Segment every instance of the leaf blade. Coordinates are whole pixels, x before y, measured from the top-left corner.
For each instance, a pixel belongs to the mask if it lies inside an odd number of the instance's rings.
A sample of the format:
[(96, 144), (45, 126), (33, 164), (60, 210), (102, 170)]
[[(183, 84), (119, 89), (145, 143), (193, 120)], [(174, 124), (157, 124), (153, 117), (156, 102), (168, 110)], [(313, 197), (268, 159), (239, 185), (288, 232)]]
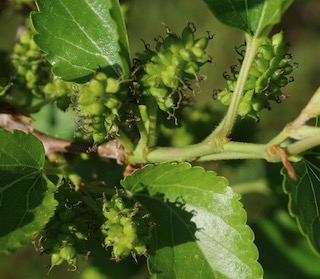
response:
[(208, 7), (215, 17), (223, 23), (234, 28), (239, 29), (251, 35), (258, 37), (267, 35), (271, 28), (280, 21), (282, 15), (288, 7), (292, 4), (293, 0), (262, 0), (258, 1), (254, 0), (230, 0), (226, 1), (222, 0), (204, 0)]
[(42, 170), (44, 163), (44, 151), (41, 142), (31, 135), (18, 131), (11, 133), (0, 129), (0, 136), (1, 140), (0, 155), (1, 160), (0, 171), (0, 253), (9, 253), (32, 241), (34, 234), (41, 230), (53, 215), (56, 204), (53, 194), (55, 188), (52, 182), (47, 179)]
[[(155, 220), (157, 230), (150, 245), (152, 250), (149, 261), (150, 270), (158, 275), (158, 278), (259, 278), (263, 275), (261, 267), (257, 262), (258, 253), (253, 243), (253, 232), (245, 225), (246, 215), (239, 201), (239, 195), (233, 192), (224, 178), (216, 176), (215, 172), (205, 172), (202, 168), (196, 167), (192, 168), (188, 163), (182, 164), (166, 164), (155, 166), (149, 165), (123, 180), (122, 185), (129, 191), (148, 209)], [(187, 269), (186, 266), (193, 266)]]
[(287, 175), (285, 169), (282, 170), (283, 178), (283, 190), (289, 197), (289, 202), (288, 206), (290, 215), (296, 219), (299, 228), (301, 232), (307, 239), (311, 247), (316, 254), (320, 254), (320, 186), (319, 188), (320, 182), (320, 152), (316, 151), (305, 155), (305, 157), (300, 161), (292, 164), (298, 177), (296, 181), (290, 179)]
[[(65, 1), (51, 1), (37, 0), (38, 12), (32, 14), (32, 22), (37, 33), (34, 37), (35, 41), (41, 49), (47, 53), (46, 57), (53, 67), (53, 73), (65, 80), (74, 80), (88, 77), (100, 69), (111, 75), (118, 76), (128, 76), (129, 61), (121, 58), (120, 51), (128, 53), (128, 45), (124, 43), (123, 34), (125, 31), (122, 26), (120, 30), (121, 34), (122, 50), (120, 50), (118, 29), (116, 23), (110, 15), (111, 1), (79, 1), (75, 0)], [(113, 8), (116, 9), (115, 3)]]

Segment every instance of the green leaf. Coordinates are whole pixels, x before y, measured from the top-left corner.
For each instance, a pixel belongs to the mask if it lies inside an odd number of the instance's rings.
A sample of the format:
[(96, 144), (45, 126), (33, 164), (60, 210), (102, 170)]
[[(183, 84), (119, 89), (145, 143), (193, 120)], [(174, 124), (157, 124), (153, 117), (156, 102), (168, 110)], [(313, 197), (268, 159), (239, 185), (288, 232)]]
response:
[(46, 57), (53, 67), (53, 73), (65, 80), (73, 80), (87, 78), (99, 69), (110, 75), (128, 77), (130, 60), (128, 50), (128, 43), (126, 31), (118, 0), (99, 0), (85, 1), (71, 0), (65, 1), (59, 0), (55, 1), (37, 0), (38, 12), (32, 14), (32, 22), (37, 33), (34, 37), (35, 41), (42, 50), (47, 53)]
[(222, 0), (204, 0), (210, 10), (216, 18), (226, 25), (239, 29), (251, 35), (255, 35), (257, 37), (266, 36), (274, 25), (280, 22), (282, 15), (285, 11), (293, 2), (293, 0)]
[(122, 182), (122, 186), (147, 208), (155, 222), (150, 245), (149, 268), (152, 273), (156, 273), (158, 278), (186, 279), (201, 278), (261, 278), (263, 271), (257, 260), (258, 252), (253, 242), (254, 236), (252, 231), (246, 224), (246, 214), (239, 201), (240, 195), (236, 193), (229, 187), (226, 179), (218, 176), (213, 172), (207, 172), (199, 167), (192, 168), (189, 163), (173, 164), (168, 163), (160, 165), (149, 165), (127, 177)]
[(0, 253), (9, 253), (26, 244), (31, 242), (35, 234), (40, 231), (54, 214), (56, 203), (54, 199), (54, 187), (53, 183), (49, 181), (43, 173), (44, 159), (44, 150), (41, 142), (32, 135), (17, 131), (13, 133), (0, 129), (0, 137), (1, 141), (0, 150)]
[(285, 169), (281, 170), (284, 177), (283, 184), (284, 192), (289, 195), (289, 213), (295, 218), (302, 233), (307, 239), (309, 243), (315, 252), (320, 255), (320, 149), (310, 152), (300, 161), (292, 164), (297, 176), (297, 180), (292, 180), (287, 174)]

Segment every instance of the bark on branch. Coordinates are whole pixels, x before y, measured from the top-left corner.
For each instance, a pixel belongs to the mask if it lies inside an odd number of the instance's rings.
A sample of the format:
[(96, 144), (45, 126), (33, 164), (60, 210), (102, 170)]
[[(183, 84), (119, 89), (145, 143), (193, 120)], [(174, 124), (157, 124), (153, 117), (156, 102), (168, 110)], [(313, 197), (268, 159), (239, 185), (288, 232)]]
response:
[(8, 113), (0, 113), (0, 126), (9, 131), (18, 130), (22, 131), (26, 133), (30, 133), (37, 137), (43, 143), (46, 155), (59, 152), (68, 153), (91, 153), (95, 154), (100, 157), (109, 158), (115, 159), (118, 164), (123, 164), (125, 160), (125, 151), (122, 145), (117, 139), (106, 142), (96, 146), (91, 144), (79, 142), (64, 140), (57, 138), (48, 136), (44, 134), (33, 129), (30, 123), (22, 121), (15, 115)]

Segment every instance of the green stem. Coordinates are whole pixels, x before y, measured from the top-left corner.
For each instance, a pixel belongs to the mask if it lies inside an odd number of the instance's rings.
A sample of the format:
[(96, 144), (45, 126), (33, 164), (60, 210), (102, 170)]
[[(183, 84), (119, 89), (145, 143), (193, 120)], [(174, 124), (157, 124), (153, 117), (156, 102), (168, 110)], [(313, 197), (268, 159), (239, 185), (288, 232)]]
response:
[(224, 152), (222, 153), (217, 153), (200, 157), (197, 161), (201, 162), (212, 161), (228, 160), (251, 159), (265, 159), (265, 156), (263, 155), (254, 154), (237, 152)]
[(141, 113), (140, 106), (139, 109), (136, 110), (136, 116), (141, 119), (136, 122), (140, 135), (140, 139), (137, 145), (135, 150), (141, 150), (146, 148), (148, 143), (148, 132), (146, 128), (145, 123), (143, 120), (143, 118)]
[(148, 126), (148, 119), (146, 119), (146, 117), (148, 118), (145, 112), (145, 108), (143, 106), (139, 107), (135, 107), (134, 109), (134, 113), (138, 119), (140, 120), (136, 121), (136, 125), (139, 131), (140, 138), (137, 144), (134, 149), (133, 153), (134, 155), (133, 156), (128, 158), (128, 163), (133, 164), (134, 164), (138, 161), (144, 160), (146, 149), (148, 145), (148, 131), (146, 125)]
[(247, 47), (243, 62), (241, 67), (234, 91), (232, 95), (232, 99), (225, 117), (220, 124), (206, 140), (209, 140), (216, 137), (221, 138), (227, 137), (231, 132), (235, 124), (238, 114), (238, 108), (241, 101), (244, 93), (244, 89), (249, 73), (251, 65), (256, 56), (256, 52), (260, 45), (261, 41), (254, 37), (250, 37), (248, 34), (246, 38), (247, 43)]
[[(263, 159), (269, 162), (280, 162), (282, 158), (279, 153), (270, 153), (270, 147), (273, 145), (279, 145), (275, 142), (280, 142), (287, 137), (283, 136), (287, 133), (281, 132), (279, 136), (275, 137), (276, 141), (274, 140), (266, 144), (258, 144), (239, 142), (229, 142), (224, 144), (223, 147), (216, 141), (200, 142), (202, 143), (181, 147), (159, 147), (150, 152), (146, 156), (146, 160), (135, 162), (136, 163), (157, 163), (173, 161), (191, 161), (195, 160), (200, 161), (225, 160), (240, 159)], [(287, 150), (290, 160), (297, 160), (296, 154), (297, 155), (313, 147), (320, 145), (320, 131), (318, 133), (289, 145), (286, 150)]]
[(147, 154), (147, 158), (148, 162), (158, 163), (160, 162), (194, 160), (204, 161), (213, 160), (247, 159), (268, 159), (267, 152), (267, 146), (263, 144), (255, 144), (236, 142), (230, 142), (225, 144), (222, 150), (219, 145), (214, 142), (204, 142), (198, 144), (181, 147), (158, 148), (151, 152)]
[(207, 155), (216, 152), (221, 151), (219, 146), (212, 142), (206, 142), (202, 143), (181, 147), (160, 147), (155, 149), (147, 154), (147, 161), (150, 162), (156, 163), (174, 161), (183, 161), (194, 160), (201, 156)]
[(125, 149), (127, 153), (128, 152), (133, 152), (134, 148), (134, 146), (132, 142), (125, 132), (120, 129), (119, 131), (119, 135), (118, 138), (121, 143)]
[(263, 144), (257, 144), (238, 142), (229, 142), (224, 145), (224, 150), (221, 152), (216, 153), (208, 155), (202, 156), (197, 160), (200, 161), (223, 160), (246, 159), (266, 159), (266, 161), (268, 157), (267, 154), (267, 146)]
[(158, 105), (154, 98), (152, 98), (148, 104), (149, 125), (149, 133), (148, 146), (153, 146), (156, 144), (158, 137), (157, 115), (158, 111)]
[(282, 131), (271, 140), (268, 143), (268, 145), (279, 145), (286, 140), (290, 136), (290, 132), (287, 128), (287, 125)]
[(272, 192), (270, 188), (268, 187), (267, 182), (265, 179), (261, 178), (256, 180), (243, 183), (239, 183), (234, 185), (232, 185), (232, 188), (238, 192), (243, 195), (246, 194), (255, 193), (259, 193), (266, 196), (267, 196), (273, 193)]
[(315, 135), (308, 138), (303, 139), (294, 143), (287, 147), (287, 149), (288, 153), (292, 155), (296, 155), (301, 153), (307, 150), (320, 145), (320, 131), (319, 133)]

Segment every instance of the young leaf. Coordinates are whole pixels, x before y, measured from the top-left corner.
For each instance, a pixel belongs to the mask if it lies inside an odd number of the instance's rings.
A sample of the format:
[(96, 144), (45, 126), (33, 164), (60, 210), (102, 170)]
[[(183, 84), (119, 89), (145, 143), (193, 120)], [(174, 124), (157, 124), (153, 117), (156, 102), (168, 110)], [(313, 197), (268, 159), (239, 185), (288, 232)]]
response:
[(74, 80), (87, 77), (100, 69), (106, 73), (115, 76), (121, 76), (128, 77), (130, 60), (129, 60), (127, 36), (118, 0), (106, 0), (82, 1), (74, 0), (64, 1), (58, 0), (58, 1), (36, 0), (39, 12), (32, 13), (32, 22), (37, 33), (34, 37), (35, 41), (42, 50), (47, 53), (46, 57), (53, 67), (54, 74), (65, 80)]
[(230, 26), (241, 30), (251, 35), (255, 35), (257, 37), (266, 36), (272, 27), (280, 21), (282, 15), (294, 0), (231, 0), (227, 1), (223, 0), (204, 0), (215, 17), (223, 23)]
[(13, 133), (0, 129), (0, 137), (1, 141), (0, 150), (0, 253), (9, 253), (26, 244), (31, 242), (35, 233), (41, 230), (49, 220), (53, 216), (56, 204), (53, 193), (55, 188), (52, 182), (49, 181), (43, 173), (44, 159), (44, 150), (41, 142), (32, 135), (17, 131)]
[(293, 164), (297, 177), (296, 181), (289, 178), (285, 170), (283, 168), (282, 173), (284, 177), (283, 184), (284, 192), (289, 195), (289, 213), (295, 218), (302, 233), (307, 239), (314, 251), (318, 254), (320, 254), (320, 149), (311, 152), (300, 161)]
[(229, 187), (226, 179), (218, 176), (213, 172), (207, 172), (199, 167), (192, 168), (188, 163), (174, 164), (167, 163), (160, 165), (148, 165), (142, 169), (136, 171), (122, 181), (122, 186), (147, 208), (155, 222), (150, 243), (149, 269), (152, 273), (156, 273), (158, 278), (186, 279), (201, 278), (261, 278), (263, 271), (257, 260), (258, 252), (253, 242), (254, 234), (246, 224), (246, 214), (239, 200), (240, 196)]

